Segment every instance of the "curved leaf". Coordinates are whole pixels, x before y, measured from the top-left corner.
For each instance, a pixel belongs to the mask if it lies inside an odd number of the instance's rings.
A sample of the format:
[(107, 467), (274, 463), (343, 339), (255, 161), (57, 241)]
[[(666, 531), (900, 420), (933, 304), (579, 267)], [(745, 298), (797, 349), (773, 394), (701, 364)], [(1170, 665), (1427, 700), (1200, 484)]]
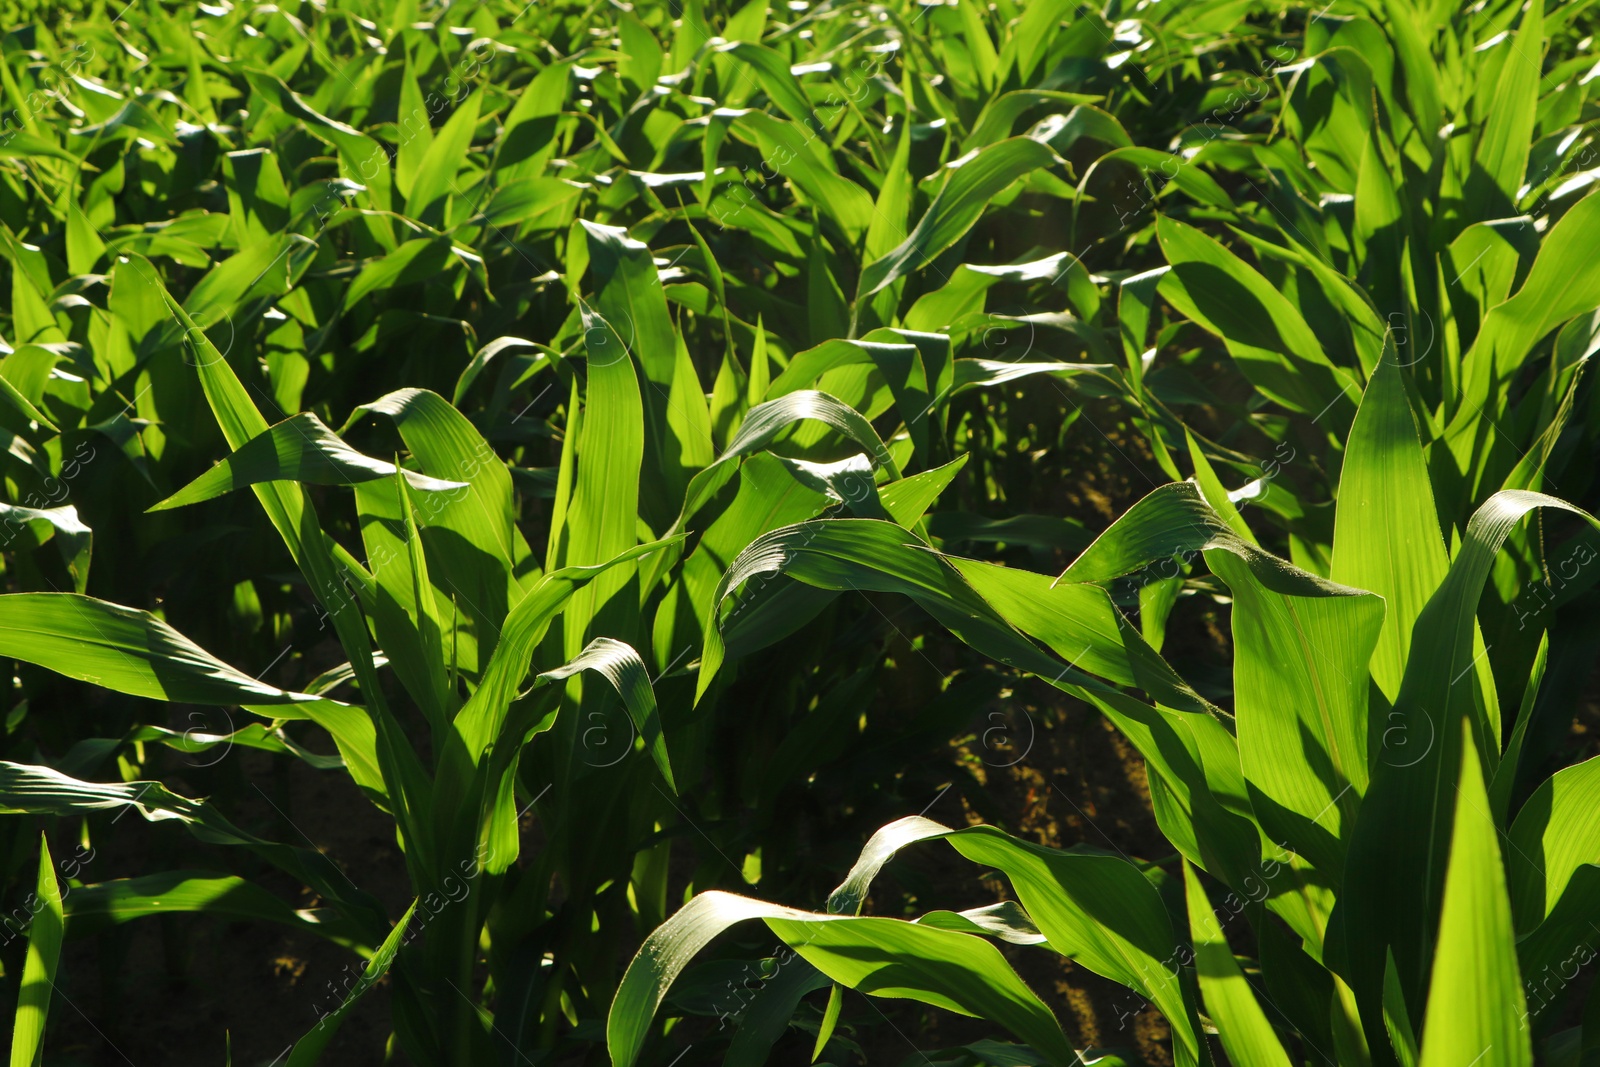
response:
[(637, 652), (625, 643), (601, 636), (591, 641), (577, 657), (562, 667), (540, 673), (536, 684), (560, 681), (587, 670), (600, 674), (616, 689), (644, 740), (646, 746), (667, 784), (677, 793), (654, 694), (646, 666)]
[(44, 667), (61, 674), (130, 695), (177, 702), (219, 705), (270, 705), (317, 701), (315, 696), (281, 690), (246, 675), (215, 658), (154, 615), (75, 593), (17, 593), (0, 596), (0, 654)]
[(258, 435), (178, 492), (148, 509), (154, 511), (185, 506), (209, 500), (241, 488), (267, 481), (289, 481), (326, 485), (350, 485), (402, 475), (413, 489), (431, 492), (467, 489), (467, 483), (432, 478), (368, 456), (353, 450), (314, 414), (305, 411), (271, 427), (266, 433)]
[(1332, 428), (1349, 425), (1359, 387), (1350, 371), (1332, 364), (1317, 337), (1289, 300), (1257, 271), (1203, 232), (1164, 216), (1156, 223), (1162, 249), (1173, 269), (1160, 281), (1160, 292), (1186, 316), (1222, 338), (1242, 373), (1265, 395), (1292, 410), (1320, 418), (1332, 410)]
[(1049, 1009), (1032, 993), (990, 943), (976, 936), (893, 919), (817, 914), (716, 891), (699, 894), (651, 934), (627, 970), (612, 1005), (607, 1024), (607, 1043), (616, 1067), (633, 1067), (656, 1011), (674, 979), (713, 938), (738, 922), (759, 918), (814, 967), (833, 980), (872, 995), (908, 998), (1000, 1023), (1063, 1066), (1077, 1058)]
[(1008, 139), (976, 151), (951, 164), (948, 179), (922, 218), (903, 242), (861, 272), (856, 298), (858, 302), (922, 267), (964, 235), (980, 217), (986, 204), (1017, 180), (1035, 170), (1055, 163), (1058, 158), (1050, 146), (1027, 136)]

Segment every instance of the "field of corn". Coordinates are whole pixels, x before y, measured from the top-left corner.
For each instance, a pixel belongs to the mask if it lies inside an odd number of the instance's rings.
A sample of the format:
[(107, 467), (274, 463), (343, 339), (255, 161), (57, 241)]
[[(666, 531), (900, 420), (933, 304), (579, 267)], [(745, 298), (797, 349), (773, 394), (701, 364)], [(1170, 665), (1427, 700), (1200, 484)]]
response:
[(1597, 1067), (1600, 1052), (1600, 393), (1587, 366), (1600, 348), (1600, 4), (1552, 0), (13, 0), (0, 5), (0, 713), (0, 1004), (12, 1067), (89, 1064), (987, 1067)]

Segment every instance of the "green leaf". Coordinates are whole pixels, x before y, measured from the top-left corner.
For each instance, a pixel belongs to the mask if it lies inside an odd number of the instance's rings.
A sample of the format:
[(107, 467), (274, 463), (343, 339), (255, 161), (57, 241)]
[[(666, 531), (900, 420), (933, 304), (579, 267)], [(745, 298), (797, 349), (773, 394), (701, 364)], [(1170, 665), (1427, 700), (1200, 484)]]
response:
[[(1201, 203), (1231, 211), (1233, 207), (1232, 200), (1216, 181), (1187, 158), (1150, 147), (1135, 146), (1115, 148), (1095, 161), (1094, 168), (1109, 162), (1121, 162), (1137, 168), (1145, 175), (1159, 174), (1193, 199)], [(1084, 185), (1089, 177), (1086, 170)]]
[(562, 610), (575, 590), (612, 567), (625, 565), (681, 541), (682, 535), (632, 547), (603, 563), (593, 566), (565, 568), (543, 574), (507, 615), (501, 636), (483, 673), (482, 681), (456, 716), (455, 725), (474, 764), (480, 758), (486, 746), (498, 736), (508, 708), (530, 668), (530, 661), (556, 615)]
[(1202, 997), (1231, 1063), (1239, 1067), (1289, 1067), (1290, 1060), (1233, 955), (1218, 917), (1192, 867), (1186, 862), (1183, 866), (1187, 906), (1195, 956), (1195, 967)]
[(649, 92), (655, 85), (663, 64), (664, 54), (659, 43), (646, 25), (635, 15), (627, 13), (618, 20), (619, 36), (625, 58), (618, 62), (618, 75), (630, 81), (642, 92)]
[(828, 1001), (812, 1052), (812, 1062), (814, 1063), (819, 1059), (833, 1035), (842, 1009), (843, 995), (843, 987), (835, 983), (831, 988)]
[(1204, 709), (1205, 703), (1146, 642), (1115, 607), (1105, 589), (1092, 584), (1056, 583), (1048, 576), (983, 562), (952, 557), (950, 561), (978, 594), (1015, 627), (1044, 643), (1070, 664), (1121, 685), (1135, 685), (1145, 690), (1154, 701), (1195, 712)]
[(1503, 825), (1508, 821), (1513, 791), (1517, 785), (1522, 752), (1548, 663), (1550, 636), (1548, 631), (1542, 635), (1525, 685), (1512, 733), (1491, 783), (1490, 792), (1497, 825)]
[(1385, 26), (1393, 42), (1395, 55), (1403, 69), (1405, 94), (1411, 120), (1420, 131), (1437, 131), (1442, 124), (1440, 95), (1441, 91), (1438, 64), (1424, 37), (1425, 15), (1418, 7), (1395, 0), (1386, 0), (1381, 9)]
[[(1169, 812), (1199, 826), (1192, 859), (1224, 872), (1224, 878), (1243, 878), (1259, 854), (1258, 829), (1247, 820), (1248, 805), (1233, 738), (1216, 718), (1204, 712), (1186, 713), (1147, 705), (1050, 656), (1026, 639), (967, 584), (953, 567), (910, 533), (891, 523), (860, 519), (834, 519), (799, 524), (775, 530), (752, 541), (726, 571), (709, 606), (698, 686), (702, 694), (721, 666), (725, 655), (718, 623), (718, 605), (744, 582), (760, 574), (782, 574), (820, 589), (892, 592), (909, 597), (978, 653), (1033, 674), (1060, 690), (1095, 705), (1125, 732), (1175, 796)], [(1151, 495), (1157, 502), (1188, 499), (1197, 507), (1177, 510), (1189, 519), (1179, 531), (1165, 531), (1164, 539), (1198, 547), (1210, 541), (1194, 535), (1209, 528), (1225, 530), (1191, 485), (1181, 484)], [(1275, 566), (1283, 572), (1279, 584), (1316, 593), (1322, 585), (1262, 552), (1263, 566)], [(1213, 789), (1232, 807), (1220, 804)]]
[(271, 427), (266, 433), (256, 436), (183, 489), (148, 509), (157, 511), (199, 503), (251, 485), (269, 481), (289, 481), (325, 485), (350, 485), (402, 475), (414, 490), (436, 492), (468, 489), (468, 483), (431, 478), (361, 454), (350, 447), (314, 414), (305, 411)]
[[(669, 314), (660, 275), (647, 245), (630, 237), (624, 229), (580, 220), (590, 260), (590, 273), (598, 288), (594, 307), (581, 311), (590, 373), (584, 420), (630, 452), (637, 436), (638, 457), (629, 460), (634, 484), (627, 492), (641, 501), (640, 517), (657, 529), (667, 524), (692, 473), (713, 458), (709, 413), (705, 397), (686, 353), (680, 358), (680, 339)], [(642, 389), (632, 366), (636, 359), (647, 383), (656, 387)], [(625, 397), (624, 372), (638, 400)], [(579, 480), (585, 478), (580, 441)], [(613, 418), (628, 420), (624, 428), (612, 424)], [(598, 557), (576, 562), (596, 562)]]
[(1507, 871), (1517, 932), (1525, 935), (1552, 913), (1580, 868), (1600, 862), (1600, 826), (1592, 816), (1600, 799), (1600, 756), (1561, 770), (1542, 782), (1520, 809), (1508, 835)]
[(409, 195), (419, 166), (427, 150), (433, 142), (432, 117), (416, 76), (416, 66), (411, 55), (407, 55), (401, 77), (396, 112), (396, 123), (399, 128), (398, 144), (396, 148), (394, 178), (396, 187), (404, 197)]
[(611, 1007), (607, 1025), (607, 1043), (616, 1067), (633, 1067), (656, 1010), (679, 972), (716, 936), (740, 921), (760, 918), (810, 964), (836, 982), (873, 995), (908, 998), (1000, 1023), (1062, 1065), (1074, 1062), (1075, 1055), (1051, 1013), (1023, 983), (994, 947), (979, 937), (892, 919), (816, 914), (711, 890), (697, 896), (653, 932), (628, 968)]
[(346, 290), (343, 299), (343, 307), (348, 310), (380, 291), (414, 284), (435, 278), (450, 263), (451, 245), (447, 238), (418, 237), (401, 244), (396, 250), (367, 262)]
[(770, 47), (745, 41), (733, 40), (717, 46), (717, 51), (734, 57), (753, 69), (763, 90), (774, 105), (797, 123), (806, 124), (815, 120), (812, 106), (804, 90), (790, 70), (790, 61)]
[(223, 160), (233, 233), (241, 248), (270, 241), (289, 224), (290, 197), (276, 154), (267, 148), (254, 148), (227, 153)]
[(417, 500), (423, 542), (430, 551), (430, 575), (443, 601), (454, 601), (458, 611), (471, 619), (480, 659), (492, 649), (508, 609), (519, 601), (539, 573), (537, 562), (516, 523), (516, 500), (508, 468), (468, 419), (436, 393), (419, 389), (401, 389), (355, 409), (345, 424), (345, 430), (367, 414), (389, 417), (418, 464), (435, 477), (466, 483), (467, 489), (427, 494)]
[(315, 891), (353, 923), (365, 945), (382, 939), (375, 934), (374, 919), (383, 913), (374, 899), (354, 887), (347, 876), (321, 853), (307, 849), (297, 849), (258, 838), (235, 827), (208, 804), (173, 793), (157, 781), (100, 783), (78, 780), (47, 767), (0, 761), (0, 812), (11, 814), (43, 814), (78, 817), (97, 812), (134, 809), (149, 822), (177, 821), (204, 843), (246, 847)]
[(876, 465), (885, 469), (894, 481), (900, 478), (899, 468), (868, 420), (853, 408), (834, 397), (814, 390), (798, 390), (752, 407), (743, 420), (735, 437), (715, 462), (694, 476), (689, 484), (683, 508), (673, 530), (680, 530), (733, 476), (740, 458), (765, 448), (794, 423), (804, 420), (819, 422), (842, 434), (862, 447)]
[(22, 660), (71, 677), (123, 693), (160, 700), (213, 705), (274, 705), (318, 700), (312, 696), (282, 690), (252, 678), (217, 659), (152, 614), (74, 593), (18, 593), (0, 596), (0, 655)]
[[(569, 531), (563, 562), (569, 566), (587, 566), (617, 557), (637, 544), (642, 467), (646, 450), (644, 406), (632, 358), (609, 322), (598, 313), (582, 305), (589, 369), (575, 487), (567, 520)], [(564, 619), (567, 648), (573, 656), (587, 643), (590, 626), (601, 609), (616, 596), (619, 614), (630, 624), (637, 611), (636, 602), (631, 606), (618, 596), (634, 577), (635, 567), (624, 565), (604, 573), (580, 589)]]
[(1534, 344), (1554, 327), (1600, 305), (1600, 264), (1588, 253), (1600, 240), (1600, 197), (1582, 197), (1544, 235), (1539, 252), (1522, 285), (1512, 297), (1488, 311), (1472, 349), (1462, 359), (1458, 396), (1446, 400), (1456, 405), (1448, 432), (1459, 469), (1469, 472), (1485, 440), (1492, 440), (1496, 431), (1483, 416), (1498, 411), (1500, 400), (1510, 387), (1510, 380)]
[(1080, 846), (1063, 850), (1038, 846), (982, 825), (953, 830), (918, 815), (883, 826), (869, 841), (844, 881), (829, 897), (829, 911), (839, 913), (858, 911), (876, 874), (900, 849), (917, 842), (943, 837), (967, 859), (1002, 872), (1009, 879), (1027, 913), (1054, 950), (1149, 997), (1167, 1017), (1191, 1058), (1201, 1055), (1193, 1018), (1193, 994), (1182, 976), (1176, 935), (1156, 887), (1127, 859)]
[[(816, 209), (834, 220), (852, 245), (859, 241), (874, 222), (875, 205), (872, 197), (857, 183), (840, 175), (810, 125), (817, 120), (803, 116), (791, 123), (758, 111), (753, 111), (739, 118), (738, 128), (753, 135), (771, 169), (797, 187), (814, 204)], [(751, 45), (738, 45), (739, 49), (755, 48)]]
[(342, 177), (366, 187), (374, 207), (387, 211), (396, 207), (391, 201), (391, 175), (389, 158), (384, 148), (375, 140), (349, 126), (320, 114), (277, 78), (267, 73), (246, 68), (243, 73), (253, 89), (292, 117), (302, 120), (311, 134), (336, 146), (340, 159)]
[[(658, 270), (648, 245), (631, 237), (625, 229), (579, 219), (590, 259), (590, 271), (595, 287), (595, 303), (599, 318), (584, 319), (585, 337), (590, 361), (606, 367), (632, 353), (650, 381), (669, 386), (676, 367), (676, 332), (672, 324)], [(614, 339), (621, 345), (619, 349), (603, 348)]]
[(75, 507), (67, 505), (52, 508), (38, 509), (0, 503), (0, 520), (7, 532), (7, 542), (18, 528), (27, 528), (39, 542), (54, 538), (78, 593), (84, 592), (88, 579), (94, 532), (82, 522)]
[(1315, 334), (1291, 303), (1265, 277), (1199, 230), (1164, 216), (1156, 223), (1162, 249), (1173, 269), (1161, 280), (1160, 291), (1185, 315), (1223, 339), (1241, 372), (1264, 394), (1292, 410), (1320, 418), (1332, 412), (1331, 429), (1348, 424), (1359, 387), (1349, 371), (1332, 365)]
[(331, 1010), (319, 1009), (320, 1019), (315, 1027), (295, 1043), (288, 1060), (289, 1067), (310, 1067), (317, 1063), (327, 1045), (333, 1038), (351, 1008), (375, 985), (385, 977), (399, 952), (407, 941), (406, 931), (415, 911), (418, 901), (414, 899), (374, 954), (367, 962), (360, 977), (341, 1002)]
[[(1054, 90), (1020, 89), (1001, 94), (988, 100), (973, 127), (961, 144), (962, 154), (1008, 137), (1018, 119), (1039, 105), (1052, 104), (1071, 109), (1096, 102), (1100, 97)], [(1094, 136), (1107, 145), (1119, 146), (1132, 143), (1114, 118), (1097, 109), (1089, 108), (1080, 117), (1080, 126), (1084, 135)], [(1038, 11), (1049, 11), (1049, 5), (1041, 5), (1038, 9), (1031, 7), (1024, 13), (1024, 19), (1036, 18)], [(1075, 113), (1069, 109), (1069, 119)]]
[(64, 901), (67, 936), (76, 939), (96, 935), (116, 925), (155, 915), (195, 913), (226, 921), (273, 922), (353, 948), (360, 944), (352, 939), (352, 928), (327, 911), (299, 911), (258, 884), (236, 876), (179, 870), (131, 878), (115, 879), (71, 889)]
[(316, 244), (304, 236), (288, 233), (248, 247), (218, 263), (196, 284), (183, 304), (186, 315), (206, 329), (211, 329), (228, 318), (240, 303), (249, 300), (275, 298), (290, 290), (293, 280), (317, 250)]
[(1044, 361), (1009, 362), (974, 358), (965, 358), (954, 361), (953, 395), (973, 389), (1001, 385), (1040, 374), (1069, 379), (1082, 375), (1107, 375), (1117, 373), (1117, 368), (1112, 364)]
[(885, 918), (828, 916), (824, 922), (787, 916), (764, 917), (772, 931), (815, 967), (836, 982), (870, 995), (912, 999), (999, 1024), (1059, 1064), (1074, 1063), (1076, 1056), (1050, 1009), (1026, 986), (996, 948), (981, 937)]
[(1449, 563), (1439, 526), (1426, 458), (1392, 347), (1386, 346), (1385, 355), (1366, 387), (1347, 442), (1339, 485), (1330, 576), (1336, 582), (1375, 592), (1384, 598), (1386, 612), (1370, 668), (1373, 678), (1392, 702), (1400, 691), (1415, 622), (1448, 571)]
[(24, 159), (35, 158), (53, 158), (78, 166), (85, 165), (80, 158), (64, 150), (41, 135), (30, 133), (20, 130), (11, 130), (0, 147), (0, 158)]
[(59, 432), (59, 427), (46, 416), (4, 375), (0, 375), (0, 400), (10, 405), (13, 410), (24, 418), (54, 432)]
[(75, 275), (90, 274), (105, 254), (106, 247), (78, 204), (69, 199), (67, 203), (67, 228), (66, 243), (69, 270)]
[[(477, 351), (459, 376), (451, 398), (451, 404), (459, 408), (470, 387), (491, 361), (505, 351), (522, 348), (541, 349), (535, 342), (512, 336), (502, 336), (494, 339)], [(546, 358), (542, 351), (533, 359), (542, 360)]]
[(1436, 955), (1433, 960), (1420, 1060), (1421, 1067), (1451, 1067), (1474, 1062), (1503, 1067), (1522, 1067), (1533, 1063), (1525, 1000), (1519, 975), (1511, 911), (1496, 830), (1490, 811), (1486, 787), (1470, 724), (1462, 724), (1462, 755)]
[(584, 190), (581, 186), (565, 180), (551, 177), (529, 177), (507, 182), (497, 187), (483, 210), (485, 223), (492, 227), (509, 228), (529, 224), (538, 229), (563, 229), (570, 225), (578, 202)]
[(1392, 954), (1386, 959), (1382, 1005), (1384, 1025), (1401, 1067), (1417, 1067), (1419, 1056), (1416, 1037), (1399, 983)]
[[(777, 973), (767, 980), (739, 1013), (738, 1028), (730, 1042), (721, 1067), (761, 1067), (769, 1061), (773, 1047), (787, 1032), (801, 999), (817, 989), (830, 988), (830, 1006), (842, 990), (804, 960), (791, 957), (779, 963)], [(752, 0), (753, 4), (764, 5), (765, 0)], [(823, 1030), (827, 1029), (825, 1018)]]
[(949, 171), (946, 181), (922, 218), (901, 244), (862, 270), (857, 292), (857, 303), (899, 279), (923, 267), (941, 252), (950, 247), (976, 223), (987, 203), (1017, 180), (1036, 169), (1054, 164), (1058, 157), (1047, 145), (1028, 137), (1016, 137), (994, 144), (948, 165)]
[(564, 666), (539, 674), (536, 685), (563, 680), (585, 671), (592, 671), (602, 676), (616, 689), (669, 788), (677, 792), (656, 701), (646, 666), (636, 651), (628, 644), (601, 636), (591, 641), (578, 656)]
[[(1514, 525), (1532, 509), (1543, 507), (1569, 511), (1600, 527), (1590, 515), (1556, 498), (1525, 491), (1507, 491), (1495, 494), (1474, 513), (1448, 573), (1417, 619), (1401, 688), (1374, 759), (1372, 783), (1361, 807), (1347, 857), (1345, 889), (1334, 917), (1338, 930), (1330, 929), (1329, 942), (1351, 956), (1338, 959), (1362, 1003), (1375, 1001), (1381, 988), (1385, 948), (1392, 948), (1400, 981), (1412, 1008), (1420, 1004), (1435, 943), (1429, 917), (1435, 914), (1443, 887), (1451, 799), (1457, 788), (1455, 774), (1462, 760), (1459, 741), (1464, 722), (1491, 770), (1499, 749), (1498, 726), (1492, 726), (1475, 668), (1475, 611), (1495, 557)], [(1343, 933), (1353, 928), (1363, 930), (1359, 939)]]
[(1275, 584), (1283, 570), (1265, 565), (1264, 555), (1212, 550), (1206, 552), (1207, 567), (1226, 582), (1234, 598), (1232, 616), (1234, 695), (1239, 754), (1254, 810), (1265, 832), (1316, 866), (1324, 878), (1336, 883), (1342, 865), (1343, 839), (1368, 783), (1368, 681), (1366, 672), (1384, 617), (1383, 601), (1373, 593), (1322, 582), (1301, 571), (1297, 590)]
[(800, 523), (775, 530), (752, 541), (727, 568), (708, 606), (697, 696), (703, 694), (724, 660), (719, 611), (728, 597), (745, 582), (760, 574), (783, 573), (821, 588), (893, 591), (911, 596), (952, 631), (979, 651), (1048, 676), (1062, 676), (1055, 661), (1023, 638), (962, 581), (952, 567), (910, 533), (894, 523), (862, 519), (838, 519)]
[(10, 1059), (10, 1067), (33, 1067), (42, 1057), (44, 1031), (50, 1003), (55, 986), (64, 928), (62, 896), (46, 837), (41, 833), (41, 850), (34, 892), (28, 905), (33, 918), (29, 926), (28, 944), (17, 999)]
[(1022, 907), (1011, 900), (959, 912), (937, 911), (927, 913), (915, 920), (921, 924), (973, 933), (987, 934), (1012, 944), (1036, 946), (1049, 946), (1048, 941)]
[(1155, 489), (1135, 503), (1071, 563), (1057, 580), (1084, 583), (1101, 583), (1136, 571), (1157, 560), (1168, 560), (1181, 553), (1200, 551), (1228, 529), (1206, 504), (1196, 484), (1177, 481)]
[[(1515, 37), (1501, 46), (1512, 50), (1501, 62), (1499, 77), (1474, 155), (1474, 162), (1499, 196), (1494, 203), (1482, 192), (1467, 210), (1477, 215), (1516, 204), (1526, 175), (1539, 101), (1544, 45), (1543, 0), (1534, 0), (1525, 13)], [(1469, 180), (1469, 197), (1474, 183)]]
[(442, 209), (436, 209), (437, 202), (452, 194), (461, 195), (453, 179), (465, 161), (478, 120), (484, 90), (478, 89), (460, 104), (429, 145), (419, 165), (406, 200), (406, 214), (424, 221), (443, 221)]
[(970, 455), (964, 453), (955, 459), (934, 469), (921, 472), (884, 485), (878, 491), (884, 508), (895, 522), (908, 529), (915, 528), (923, 519), (927, 511), (966, 465)]

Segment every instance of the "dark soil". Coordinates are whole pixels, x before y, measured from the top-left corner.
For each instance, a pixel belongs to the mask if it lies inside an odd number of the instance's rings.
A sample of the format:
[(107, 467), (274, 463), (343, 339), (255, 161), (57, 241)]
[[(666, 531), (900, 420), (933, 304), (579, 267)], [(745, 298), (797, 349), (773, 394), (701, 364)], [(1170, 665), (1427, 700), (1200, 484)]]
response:
[[(225, 922), (183, 914), (131, 922), (112, 932), (66, 946), (60, 1004), (51, 1009), (69, 1019), (53, 1052), (100, 1065), (226, 1064), (247, 1067), (286, 1062), (292, 1044), (313, 1028), (359, 974), (360, 959), (344, 948), (294, 930), (265, 923)], [(343, 773), (315, 771), (303, 763), (238, 749), (231, 753), (250, 786), (223, 806), (235, 824), (274, 840), (315, 846), (398, 915), (409, 901), (408, 882), (389, 816), (373, 807)], [(145, 825), (130, 813), (99, 846), (83, 875), (92, 882), (179, 867), (242, 873), (303, 908), (318, 903), (304, 886), (238, 850), (208, 849), (177, 837), (171, 824)], [(389, 1032), (387, 990), (380, 984), (347, 1017), (328, 1048), (324, 1063), (379, 1064)], [(182, 756), (168, 755), (167, 784), (190, 795), (205, 795), (184, 782)]]

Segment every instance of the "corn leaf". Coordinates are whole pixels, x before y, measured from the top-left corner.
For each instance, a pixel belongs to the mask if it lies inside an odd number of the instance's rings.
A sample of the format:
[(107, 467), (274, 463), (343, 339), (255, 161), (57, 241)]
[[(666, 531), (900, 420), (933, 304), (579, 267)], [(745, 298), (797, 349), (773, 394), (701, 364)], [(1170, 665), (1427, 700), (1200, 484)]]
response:
[(305, 411), (255, 437), (177, 493), (151, 507), (152, 511), (185, 506), (211, 499), (237, 489), (267, 481), (295, 481), (310, 484), (345, 485), (403, 476), (413, 489), (429, 492), (467, 489), (467, 483), (432, 478), (362, 454), (351, 448), (313, 414)]
[(862, 271), (856, 297), (858, 303), (903, 277), (920, 269), (965, 234), (981, 215), (984, 205), (1017, 180), (1038, 169), (1053, 164), (1058, 157), (1047, 145), (1028, 137), (1016, 137), (994, 144), (949, 165), (952, 169), (934, 201), (904, 241)]
[[(1495, 494), (1475, 512), (1445, 579), (1417, 619), (1402, 687), (1374, 758), (1372, 782), (1360, 810), (1347, 857), (1346, 884), (1329, 938), (1352, 977), (1351, 987), (1370, 1004), (1380, 995), (1385, 949), (1393, 949), (1399, 980), (1410, 1006), (1420, 1005), (1436, 938), (1432, 922), (1442, 893), (1449, 836), (1448, 819), (1462, 757), (1459, 740), (1465, 727), (1483, 756), (1476, 757), (1492, 768), (1498, 757), (1500, 735), (1492, 729), (1474, 668), (1475, 609), (1496, 554), (1517, 522), (1537, 507), (1570, 511), (1595, 524), (1593, 517), (1556, 498), (1525, 491), (1507, 491)], [(1370, 923), (1359, 940), (1343, 932)]]
[(1267, 396), (1294, 411), (1319, 417), (1331, 412), (1330, 427), (1347, 426), (1353, 413), (1358, 387), (1350, 372), (1331, 363), (1314, 333), (1291, 303), (1259, 273), (1210, 237), (1187, 225), (1165, 217), (1156, 224), (1162, 247), (1173, 269), (1160, 282), (1160, 290), (1182, 313), (1222, 338), (1241, 372)]
[(1380, 363), (1366, 389), (1347, 443), (1336, 512), (1331, 577), (1338, 582), (1382, 595), (1387, 609), (1370, 666), (1373, 678), (1391, 701), (1399, 694), (1415, 621), (1446, 575), (1448, 564), (1425, 460), (1400, 371), (1390, 355)]
[(1463, 722), (1458, 794), (1456, 798), (1437, 949), (1433, 962), (1420, 1055), (1420, 1067), (1441, 1067), (1474, 1061), (1504, 1067), (1521, 1067), (1534, 1063), (1517, 960), (1511, 909), (1498, 840), (1471, 725)]
[(338, 1005), (331, 1011), (324, 1013), (315, 1027), (295, 1043), (288, 1059), (289, 1067), (310, 1067), (318, 1062), (328, 1043), (332, 1040), (351, 1008), (375, 985), (385, 977), (406, 941), (406, 932), (418, 903), (413, 900), (364, 968), (360, 977)]
[(1288, 1067), (1290, 1061), (1232, 952), (1219, 919), (1192, 867), (1184, 863), (1186, 899), (1195, 957), (1195, 967), (1201, 994), (1231, 1062), (1239, 1067)]
[(834, 981), (873, 995), (907, 998), (994, 1020), (1063, 1065), (1076, 1057), (1050, 1012), (1024, 984), (994, 947), (979, 937), (892, 919), (817, 914), (714, 891), (698, 895), (653, 933), (625, 973), (607, 1022), (607, 1043), (617, 1067), (629, 1067), (637, 1061), (651, 1019), (677, 975), (713, 938), (738, 922), (760, 918), (811, 965)]
[(45, 1026), (56, 979), (64, 928), (62, 896), (46, 838), (41, 834), (41, 849), (35, 888), (30, 907), (32, 920), (28, 928), (28, 942), (14, 1020), (10, 1060), (11, 1067), (34, 1067), (42, 1057)]
[(576, 658), (564, 666), (540, 673), (536, 684), (560, 681), (584, 671), (593, 671), (609, 681), (622, 699), (648, 750), (670, 789), (677, 791), (658, 710), (647, 668), (637, 652), (625, 643), (608, 638), (596, 638), (590, 642)]
[(0, 596), (0, 654), (36, 664), (65, 675), (131, 695), (178, 702), (220, 705), (245, 704), (268, 705), (315, 701), (315, 696), (285, 691), (254, 679), (217, 659), (152, 614), (74, 593), (19, 593)]

